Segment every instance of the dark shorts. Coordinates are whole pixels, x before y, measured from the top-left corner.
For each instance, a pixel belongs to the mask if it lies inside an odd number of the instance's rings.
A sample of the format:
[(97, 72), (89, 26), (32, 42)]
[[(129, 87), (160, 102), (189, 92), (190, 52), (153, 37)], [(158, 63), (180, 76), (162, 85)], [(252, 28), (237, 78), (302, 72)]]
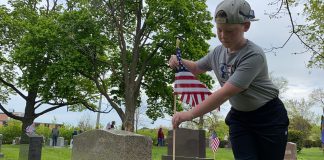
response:
[(289, 120), (287, 114), (287, 112), (282, 102), (279, 98), (275, 98), (267, 103), (265, 105), (254, 111), (246, 112), (239, 111), (233, 108), (232, 107), (228, 114), (225, 121), (229, 128), (230, 141), (232, 146), (233, 153), (236, 160), (283, 160), (287, 141)]

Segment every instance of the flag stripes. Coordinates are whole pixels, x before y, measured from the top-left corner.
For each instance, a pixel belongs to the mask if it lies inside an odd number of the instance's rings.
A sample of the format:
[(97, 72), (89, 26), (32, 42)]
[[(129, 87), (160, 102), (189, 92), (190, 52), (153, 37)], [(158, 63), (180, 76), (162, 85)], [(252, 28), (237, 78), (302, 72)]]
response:
[(212, 138), (211, 147), (214, 153), (215, 152), (216, 152), (219, 146), (220, 141), (219, 140), (217, 137), (213, 139)]
[(220, 142), (219, 138), (217, 136), (216, 132), (213, 132), (210, 138), (210, 146), (213, 152), (216, 152), (219, 146)]
[(185, 103), (189, 104), (190, 106), (194, 107), (206, 99), (211, 93), (204, 84), (203, 84), (190, 72), (184, 68), (181, 68), (176, 74), (174, 88), (174, 94), (178, 94), (181, 95), (180, 100)]
[(187, 103), (188, 104), (192, 107), (194, 107), (206, 99), (211, 93), (207, 87), (203, 84), (189, 71), (186, 68), (182, 63), (181, 60), (181, 52), (180, 48), (177, 48), (176, 53), (177, 51), (177, 57), (180, 67), (176, 69), (174, 88), (174, 94), (179, 95), (180, 95), (180, 99), (183, 103)]

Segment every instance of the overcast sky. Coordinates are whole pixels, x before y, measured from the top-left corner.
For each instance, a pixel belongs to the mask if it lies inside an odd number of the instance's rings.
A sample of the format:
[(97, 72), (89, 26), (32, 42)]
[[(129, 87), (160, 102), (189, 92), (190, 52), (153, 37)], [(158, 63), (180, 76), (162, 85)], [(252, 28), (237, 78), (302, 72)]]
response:
[[(266, 53), (268, 62), (269, 71), (273, 73), (274, 76), (279, 77), (285, 77), (288, 81), (288, 89), (284, 97), (297, 99), (306, 98), (311, 91), (317, 88), (324, 88), (324, 70), (316, 69), (309, 69), (305, 67), (310, 57), (308, 53), (295, 55), (291, 53), (299, 52), (299, 53), (304, 51), (303, 45), (294, 36), (283, 49), (275, 50), (276, 53), (272, 52)], [(256, 16), (260, 20), (252, 23), (250, 30), (245, 35), (245, 37), (263, 48), (268, 48), (281, 46), (286, 41), (290, 34), (290, 23), (289, 18), (286, 14), (280, 19), (270, 19), (265, 13), (275, 12), (278, 6), (270, 6), (267, 4), (273, 1), (269, 0), (262, 1), (258, 0), (251, 0), (248, 1), (255, 12)], [(57, 123), (66, 123), (76, 125), (83, 117), (90, 117), (92, 123), (95, 124), (97, 113), (93, 113), (89, 111), (85, 111), (80, 113), (68, 112), (67, 111), (65, 106), (64, 108), (58, 109), (40, 117), (35, 120), (37, 122), (53, 122), (55, 116)], [(141, 127), (145, 126), (151, 128), (162, 125), (166, 127), (171, 127), (171, 123), (170, 121), (171, 117), (167, 116), (163, 119), (159, 119), (153, 124), (151, 124), (152, 121), (144, 116), (141, 116)], [(114, 120), (119, 125), (122, 123), (114, 110), (110, 114), (101, 114), (100, 123), (103, 125)], [(8, 103), (7, 108), (14, 108), (15, 111), (24, 112), (24, 102), (14, 96), (11, 101)], [(208, 8), (212, 15), (213, 15), (217, 4), (221, 1), (218, 0), (207, 0)], [(213, 48), (221, 43), (216, 38), (209, 41), (212, 49)], [(221, 108), (221, 114), (225, 116), (229, 108), (227, 105)], [(303, 23), (303, 18), (294, 15), (294, 20), (300, 23)], [(301, 8), (292, 8), (292, 13), (301, 12)], [(215, 26), (212, 32), (216, 31)], [(1, 1), (3, 5), (6, 1)], [(108, 104), (103, 103), (103, 107)], [(319, 107), (316, 111), (320, 112)]]

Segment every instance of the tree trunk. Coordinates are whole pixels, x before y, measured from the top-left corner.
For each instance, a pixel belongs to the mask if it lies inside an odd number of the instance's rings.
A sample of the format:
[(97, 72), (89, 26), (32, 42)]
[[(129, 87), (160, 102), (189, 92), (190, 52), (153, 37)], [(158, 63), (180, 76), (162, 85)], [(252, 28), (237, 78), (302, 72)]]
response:
[(134, 108), (136, 107), (131, 106), (127, 106), (129, 107), (126, 107), (125, 115), (125, 119), (124, 124), (123, 122), (126, 131), (134, 132), (134, 120), (135, 110)]
[(35, 116), (34, 111), (35, 113), (35, 107), (34, 109), (35, 103), (36, 94), (34, 93), (29, 92), (29, 94), (26, 101), (26, 105), (25, 110), (24, 117), (22, 121), (22, 127), (21, 142), (19, 143), (24, 144), (29, 144), (29, 138), (26, 134), (26, 128), (31, 125), (36, 117)]

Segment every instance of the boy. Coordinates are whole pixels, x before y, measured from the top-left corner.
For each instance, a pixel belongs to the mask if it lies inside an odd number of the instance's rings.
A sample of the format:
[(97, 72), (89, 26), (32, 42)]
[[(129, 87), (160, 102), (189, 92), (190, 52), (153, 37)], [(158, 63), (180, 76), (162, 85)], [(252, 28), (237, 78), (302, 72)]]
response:
[[(266, 58), (262, 49), (252, 42), (244, 38), (244, 33), (249, 30), (251, 22), (255, 20), (254, 13), (249, 4), (244, 0), (223, 0), (217, 7), (215, 13), (215, 18), (218, 38), (222, 44), (196, 62), (188, 60), (182, 59), (182, 64), (195, 75), (213, 70), (221, 86), (221, 88), (213, 93), (203, 102), (191, 110), (174, 114), (172, 121), (174, 128), (177, 128), (181, 122), (188, 121), (205, 114), (215, 109), (228, 100), (231, 105), (231, 109), (228, 114), (225, 121), (229, 128), (230, 139), (235, 159), (262, 160), (283, 160), (286, 146), (289, 120), (284, 105), (278, 97), (279, 92), (269, 78)], [(178, 67), (179, 63), (175, 55), (172, 55), (169, 61), (170, 68)]]

